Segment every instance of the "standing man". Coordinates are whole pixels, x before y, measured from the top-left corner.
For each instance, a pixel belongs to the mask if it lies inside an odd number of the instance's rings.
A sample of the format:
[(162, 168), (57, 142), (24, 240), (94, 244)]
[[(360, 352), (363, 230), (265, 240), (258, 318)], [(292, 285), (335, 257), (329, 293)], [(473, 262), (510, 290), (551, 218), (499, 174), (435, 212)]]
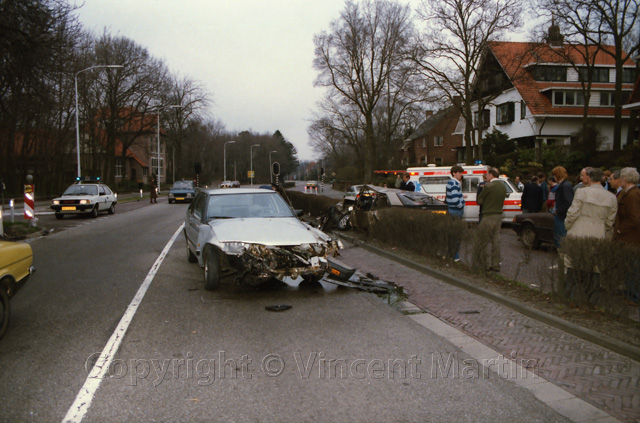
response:
[(556, 194), (554, 212), (554, 245), (559, 249), (561, 240), (566, 236), (567, 232), (565, 226), (565, 221), (568, 209), (570, 207), (574, 197), (574, 193), (572, 185), (568, 180), (568, 174), (565, 168), (561, 166), (558, 166), (553, 169), (552, 173), (558, 182), (558, 187), (556, 190)]
[(537, 213), (541, 211), (543, 202), (543, 189), (538, 183), (538, 176), (532, 176), (531, 181), (525, 185), (521, 198), (522, 210), (523, 213)]
[(478, 203), (481, 207), (482, 218), (479, 227), (482, 231), (484, 227), (490, 234), (490, 241), (492, 250), (491, 257), (491, 264), (488, 270), (495, 272), (500, 272), (500, 237), (499, 237), (502, 220), (504, 202), (507, 194), (505, 185), (498, 180), (499, 172), (494, 168), (489, 168), (487, 172), (487, 183), (477, 199)]
[[(450, 169), (451, 178), (448, 182), (446, 188), (446, 194), (445, 201), (448, 207), (448, 214), (454, 218), (462, 220), (464, 212), (465, 201), (462, 193), (461, 184), (463, 177), (464, 170), (460, 165), (455, 165)], [(456, 262), (460, 260), (459, 250), (459, 246), (457, 247), (453, 258)]]
[(515, 183), (519, 190), (521, 191), (523, 190), (525, 185), (521, 181), (521, 180), (520, 176), (516, 176), (515, 179)]
[[(628, 167), (621, 170), (620, 175), (621, 185), (622, 189), (618, 195), (618, 209), (615, 220), (613, 234), (613, 241), (618, 242), (623, 242), (640, 248), (640, 189), (637, 185), (640, 179), (640, 175), (636, 169)], [(629, 300), (635, 303), (640, 302), (640, 257), (636, 256), (633, 265), (633, 270), (625, 279), (625, 283)]]
[(400, 186), (400, 189), (403, 190), (411, 191), (415, 191), (415, 187), (413, 183), (413, 182), (410, 181), (410, 173), (406, 172), (403, 177), (403, 180)]

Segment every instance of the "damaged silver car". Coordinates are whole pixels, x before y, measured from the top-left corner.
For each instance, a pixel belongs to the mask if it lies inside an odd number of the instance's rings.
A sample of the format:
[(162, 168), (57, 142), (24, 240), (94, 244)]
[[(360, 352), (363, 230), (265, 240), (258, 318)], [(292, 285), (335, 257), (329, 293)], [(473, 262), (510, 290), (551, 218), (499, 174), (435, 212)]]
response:
[(235, 276), (236, 281), (255, 285), (269, 278), (301, 277), (307, 280), (320, 280), (328, 269), (327, 256), (337, 256), (341, 243), (319, 230), (300, 221), (293, 210), (278, 192), (264, 189), (238, 188), (201, 190), (187, 210), (185, 225), (186, 251), (189, 262), (198, 262), (204, 269), (205, 288), (212, 291), (218, 287), (221, 279), (230, 276)]

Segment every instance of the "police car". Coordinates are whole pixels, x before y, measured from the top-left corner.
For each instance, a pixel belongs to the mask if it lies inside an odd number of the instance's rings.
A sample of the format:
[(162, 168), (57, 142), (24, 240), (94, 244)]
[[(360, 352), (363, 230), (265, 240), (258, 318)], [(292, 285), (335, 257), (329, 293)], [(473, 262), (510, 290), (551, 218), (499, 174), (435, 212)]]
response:
[(68, 187), (61, 197), (53, 199), (50, 207), (54, 210), (57, 219), (63, 219), (64, 215), (71, 214), (87, 214), (94, 218), (97, 217), (99, 212), (106, 212), (114, 215), (117, 202), (117, 195), (106, 185), (101, 182), (99, 178), (84, 177), (86, 178), (76, 178), (77, 182)]

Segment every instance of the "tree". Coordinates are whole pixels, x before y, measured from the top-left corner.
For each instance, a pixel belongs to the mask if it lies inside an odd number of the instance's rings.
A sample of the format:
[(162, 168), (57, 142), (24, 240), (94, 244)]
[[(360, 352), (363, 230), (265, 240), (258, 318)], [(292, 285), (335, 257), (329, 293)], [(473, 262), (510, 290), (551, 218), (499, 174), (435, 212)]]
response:
[(364, 155), (364, 180), (369, 183), (372, 177), (377, 154), (374, 127), (374, 112), (382, 99), (389, 90), (403, 87), (390, 82), (395, 72), (399, 72), (408, 65), (403, 53), (411, 39), (413, 27), (408, 6), (385, 0), (365, 0), (359, 4), (348, 0), (340, 17), (331, 23), (329, 32), (324, 31), (314, 37), (315, 51), (314, 68), (320, 72), (314, 85), (329, 88), (332, 104), (339, 105), (339, 109), (355, 110), (362, 120), (363, 127), (362, 148)]
[[(489, 42), (496, 39), (506, 30), (512, 31), (521, 26), (520, 15), (522, 10), (521, 1), (515, 0), (425, 0), (420, 15), (426, 27), (417, 46), (410, 56), (426, 78), (435, 84), (451, 104), (457, 105), (465, 122), (465, 154), (467, 163), (472, 163), (474, 136), (472, 129), (475, 122), (471, 107), (473, 100), (473, 83)], [(479, 107), (481, 117), (483, 107)], [(459, 103), (455, 97), (460, 97)]]

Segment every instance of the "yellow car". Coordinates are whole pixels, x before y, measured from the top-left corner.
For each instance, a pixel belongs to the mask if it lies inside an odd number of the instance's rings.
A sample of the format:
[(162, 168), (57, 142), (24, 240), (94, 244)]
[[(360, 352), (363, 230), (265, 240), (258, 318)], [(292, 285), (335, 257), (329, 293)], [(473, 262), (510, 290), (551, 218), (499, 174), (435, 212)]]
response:
[(25, 285), (28, 278), (35, 270), (33, 264), (33, 255), (31, 246), (25, 243), (21, 243), (4, 241), (0, 241), (0, 339), (5, 333), (9, 324), (10, 308), (9, 300), (15, 295), (15, 293)]

